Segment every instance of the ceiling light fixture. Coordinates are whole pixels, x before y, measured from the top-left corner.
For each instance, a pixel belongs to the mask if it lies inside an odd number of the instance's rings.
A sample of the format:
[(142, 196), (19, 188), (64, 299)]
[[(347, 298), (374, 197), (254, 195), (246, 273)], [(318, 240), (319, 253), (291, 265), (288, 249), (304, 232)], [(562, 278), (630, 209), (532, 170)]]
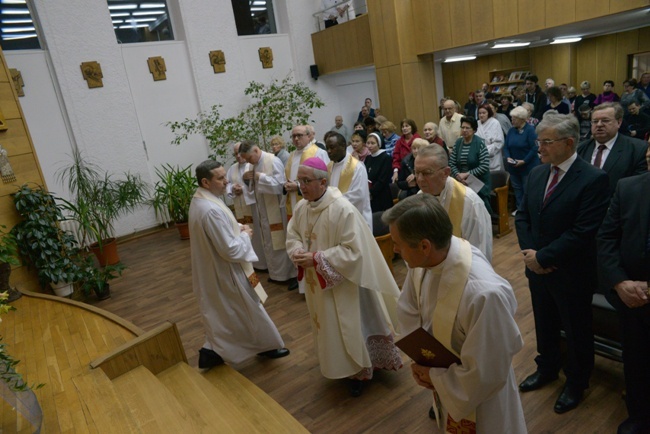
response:
[(250, 10), (253, 11), (264, 11), (268, 9), (265, 7), (251, 7)]
[(580, 37), (565, 37), (561, 38), (554, 38), (554, 40), (549, 44), (555, 44), (572, 43), (577, 42), (582, 40), (582, 38)]
[(1, 3), (4, 4), (26, 4), (26, 1), (24, 0), (2, 0)]
[(500, 43), (495, 43), (495, 45), (491, 47), (492, 49), (509, 48), (524, 47), (530, 45), (530, 42), (498, 42)]
[(149, 27), (149, 25), (147, 24), (129, 24), (127, 25), (123, 25), (118, 28), (120, 29), (139, 28)]
[(29, 15), (30, 13), (28, 9), (3, 9), (1, 14), (10, 15)]
[(153, 11), (144, 11), (132, 12), (132, 15), (135, 16), (156, 15), (162, 15), (166, 13), (164, 10), (160, 11), (160, 10), (155, 11), (151, 10)]
[(34, 33), (32, 34), (12, 35), (3, 35), (2, 38), (4, 40), (15, 40), (22, 39), (35, 38), (38, 36)]
[(137, 9), (138, 5), (136, 4), (126, 4), (122, 5), (114, 5), (108, 6), (109, 10), (120, 10)]
[(30, 24), (34, 21), (31, 20), (33, 19), (27, 18), (23, 19), (4, 19), (2, 20), (2, 24)]
[(449, 63), (463, 61), (472, 60), (476, 59), (476, 55), (469, 55), (465, 56), (462, 56), (452, 57), (445, 59), (443, 63)]
[(21, 27), (7, 28), (3, 27), (2, 30), (3, 33), (14, 33), (27, 32), (31, 32), (35, 31), (35, 27)]
[(156, 21), (156, 18), (136, 18), (138, 19), (132, 19), (128, 21), (130, 22), (151, 22)]
[(264, 0), (255, 0), (257, 1), (253, 1), (252, 5), (255, 6), (264, 6), (266, 5), (266, 1)]
[(111, 13), (110, 16), (113, 17), (125, 17), (130, 16), (130, 13), (126, 12), (128, 13)]
[(154, 8), (165, 8), (165, 4), (163, 3), (144, 3), (140, 4), (140, 6), (141, 9)]

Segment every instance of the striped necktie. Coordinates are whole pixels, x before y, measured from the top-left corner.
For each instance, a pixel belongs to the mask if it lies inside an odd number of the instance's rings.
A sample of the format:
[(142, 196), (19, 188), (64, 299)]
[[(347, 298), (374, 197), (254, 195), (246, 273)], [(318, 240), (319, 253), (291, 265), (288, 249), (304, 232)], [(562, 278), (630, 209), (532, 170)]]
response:
[(552, 169), (553, 173), (553, 177), (545, 195), (543, 205), (545, 205), (555, 189), (558, 183), (559, 177), (559, 169), (557, 166), (553, 166)]

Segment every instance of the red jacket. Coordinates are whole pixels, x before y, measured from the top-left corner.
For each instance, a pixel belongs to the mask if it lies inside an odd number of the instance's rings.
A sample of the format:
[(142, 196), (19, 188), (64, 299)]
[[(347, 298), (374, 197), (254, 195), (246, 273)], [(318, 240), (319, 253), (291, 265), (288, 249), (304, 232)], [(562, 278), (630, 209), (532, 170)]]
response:
[(398, 140), (393, 151), (392, 158), (392, 168), (400, 170), (401, 165), (401, 160), (407, 155), (411, 152), (411, 146), (414, 139), (422, 137), (416, 133), (414, 133), (408, 142), (402, 135)]

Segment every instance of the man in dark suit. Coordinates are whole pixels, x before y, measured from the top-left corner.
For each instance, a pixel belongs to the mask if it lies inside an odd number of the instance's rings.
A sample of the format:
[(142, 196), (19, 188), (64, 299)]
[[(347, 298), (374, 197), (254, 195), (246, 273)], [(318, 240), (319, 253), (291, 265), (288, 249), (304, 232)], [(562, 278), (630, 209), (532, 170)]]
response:
[(645, 158), (646, 144), (641, 140), (618, 134), (619, 128), (623, 120), (624, 112), (622, 106), (618, 103), (604, 103), (595, 107), (592, 113), (591, 122), (592, 138), (580, 144), (578, 148), (578, 155), (588, 162), (604, 170), (609, 175), (609, 195), (613, 194), (619, 179), (644, 173), (646, 169)]
[(560, 343), (560, 330), (565, 330), (567, 342), (567, 355), (564, 369), (567, 381), (554, 406), (555, 413), (565, 413), (578, 405), (588, 384), (594, 361), (591, 301), (595, 285), (596, 251), (595, 237), (608, 205), (608, 179), (606, 173), (581, 159), (575, 154), (579, 135), (579, 124), (573, 115), (547, 114), (537, 127), (539, 151), (543, 165), (534, 168), (530, 173), (522, 202), (516, 216), (516, 228), (529, 282), (535, 323), (538, 355), (535, 359), (538, 369), (518, 386), (522, 392), (535, 390), (557, 379), (562, 362)]
[[(648, 283), (650, 279), (650, 192), (650, 171), (644, 174), (623, 179), (619, 182), (605, 219), (598, 234), (598, 261), (601, 286), (608, 300), (617, 310), (621, 327), (624, 348), (623, 355), (626, 392), (626, 402), (629, 418), (619, 426), (618, 433), (650, 433), (650, 418), (647, 407), (650, 400), (650, 298), (648, 292)], [(646, 152), (650, 162), (650, 146)]]

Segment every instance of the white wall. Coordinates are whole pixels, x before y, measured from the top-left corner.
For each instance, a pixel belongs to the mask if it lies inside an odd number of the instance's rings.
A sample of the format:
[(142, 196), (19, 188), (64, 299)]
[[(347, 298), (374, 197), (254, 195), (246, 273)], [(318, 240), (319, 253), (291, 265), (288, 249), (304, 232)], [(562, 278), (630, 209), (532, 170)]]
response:
[[(346, 124), (352, 121), (367, 95), (378, 104), (374, 68), (321, 77), (315, 82), (310, 75), (309, 66), (314, 63), (310, 36), (317, 29), (311, 14), (320, 7), (320, 1), (290, 0), (274, 0), (280, 34), (238, 37), (230, 0), (170, 0), (177, 37), (184, 34), (185, 40), (119, 45), (116, 40), (105, 0), (67, 0), (63, 2), (36, 2), (36, 10), (44, 40), (40, 41), (47, 51), (5, 52), (8, 65), (20, 69), (25, 80), (25, 97), (20, 99), (48, 187), (54, 191), (60, 191), (54, 173), (75, 144), (108, 171), (119, 173), (125, 171), (137, 173), (150, 183), (155, 182), (154, 168), (164, 163), (187, 165), (200, 162), (208, 155), (207, 143), (202, 137), (193, 137), (178, 148), (170, 144), (172, 135), (165, 122), (195, 117), (199, 111), (218, 103), (223, 105), (222, 115), (229, 116), (237, 113), (249, 102), (243, 92), (248, 83), (253, 80), (268, 83), (272, 78), (281, 79), (291, 72), (298, 81), (304, 81), (321, 96), (326, 105), (312, 116), (319, 137), (331, 127), (336, 114), (344, 114)], [(123, 235), (157, 225), (151, 209), (145, 209), (123, 219), (116, 225), (116, 235)], [(97, 60), (102, 66), (104, 88), (89, 89), (81, 76), (80, 63)], [(145, 61), (152, 56), (163, 56), (167, 67), (167, 80), (154, 82)], [(208, 53), (213, 50), (225, 51), (227, 73), (215, 74), (209, 61)], [(272, 47), (275, 67), (264, 70), (258, 56), (258, 48)], [(49, 54), (51, 60), (49, 68), (46, 58)]]

